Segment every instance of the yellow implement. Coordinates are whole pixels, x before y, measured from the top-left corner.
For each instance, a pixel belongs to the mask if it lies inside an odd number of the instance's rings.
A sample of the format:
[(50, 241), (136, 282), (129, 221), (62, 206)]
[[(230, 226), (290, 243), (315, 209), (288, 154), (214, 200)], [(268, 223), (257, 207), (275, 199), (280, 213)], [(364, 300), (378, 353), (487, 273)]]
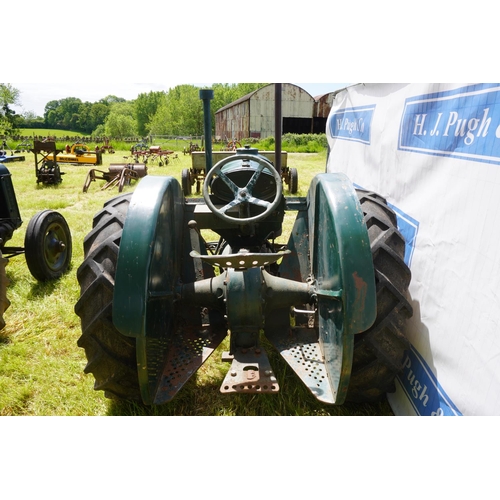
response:
[[(97, 165), (102, 165), (102, 151), (91, 151), (87, 145), (80, 143), (75, 143), (70, 147), (66, 147), (66, 150), (56, 155), (56, 159), (58, 163), (88, 164)], [(52, 155), (49, 155), (48, 160), (53, 160)]]

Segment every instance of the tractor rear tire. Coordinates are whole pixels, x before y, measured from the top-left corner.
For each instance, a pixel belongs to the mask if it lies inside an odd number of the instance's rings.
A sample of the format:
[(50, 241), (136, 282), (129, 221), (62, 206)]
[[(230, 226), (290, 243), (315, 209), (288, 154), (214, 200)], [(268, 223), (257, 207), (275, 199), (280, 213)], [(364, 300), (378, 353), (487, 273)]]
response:
[(113, 324), (112, 313), (116, 266), (123, 229), (132, 194), (128, 193), (112, 199), (105, 204), (103, 210), (96, 214), (93, 221), (93, 228), (84, 241), (84, 260), (77, 272), (77, 278), (81, 289), (80, 298), (75, 307), (75, 312), (81, 319), (82, 334), (77, 343), (85, 351), (88, 362), (84, 373), (92, 373), (95, 379), (94, 390), (102, 390), (108, 399), (142, 401), (138, 378), (136, 354), (136, 340), (121, 334)]
[(3, 258), (1, 251), (0, 252), (0, 331), (5, 327), (5, 323), (3, 315), (10, 305), (10, 302), (7, 297), (7, 292), (8, 280), (5, 269), (9, 259)]
[(404, 356), (410, 345), (404, 333), (405, 323), (413, 314), (412, 307), (407, 298), (407, 293), (411, 278), (411, 271), (404, 261), (405, 249), (405, 240), (397, 228), (396, 216), (383, 197), (368, 191), (356, 190), (364, 214), (364, 218), (368, 231), (374, 264), (377, 295), (377, 318), (373, 326), (366, 331), (355, 336), (355, 341), (351, 379), (346, 400), (354, 402), (375, 402), (384, 398), (386, 393), (395, 392), (394, 382), (397, 375), (402, 372)]

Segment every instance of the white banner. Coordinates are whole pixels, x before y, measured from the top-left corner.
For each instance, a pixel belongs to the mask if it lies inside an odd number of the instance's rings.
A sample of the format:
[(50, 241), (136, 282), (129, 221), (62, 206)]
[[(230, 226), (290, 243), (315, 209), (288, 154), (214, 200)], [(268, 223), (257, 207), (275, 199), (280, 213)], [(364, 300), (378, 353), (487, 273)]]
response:
[(406, 260), (412, 272), (410, 294), (414, 312), (408, 326), (408, 337), (412, 346), (405, 360), (403, 373), (397, 380), (397, 392), (388, 398), (396, 415), (500, 415), (500, 224), (496, 221), (496, 208), (500, 203), (500, 84), (357, 84), (340, 91), (335, 97), (327, 124), (330, 152), (327, 168), (330, 172), (345, 172), (356, 186), (375, 191), (385, 197), (397, 213), (400, 229), (407, 239)]

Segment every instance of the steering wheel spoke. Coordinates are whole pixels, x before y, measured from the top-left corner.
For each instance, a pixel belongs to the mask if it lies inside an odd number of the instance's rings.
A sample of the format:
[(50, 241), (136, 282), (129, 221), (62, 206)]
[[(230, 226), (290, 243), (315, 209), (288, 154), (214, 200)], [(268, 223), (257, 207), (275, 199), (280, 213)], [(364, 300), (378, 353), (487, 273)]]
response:
[(251, 204), (262, 207), (267, 209), (271, 204), (271, 203), (264, 200), (259, 199), (252, 196), (247, 196), (246, 201), (250, 204)]
[(252, 192), (253, 188), (256, 184), (264, 168), (264, 165), (260, 164), (250, 180), (247, 185), (246, 188), (249, 192)]
[(223, 207), (219, 209), (222, 213), (226, 214), (226, 212), (235, 207), (241, 204), (241, 201), (236, 199), (234, 200), (233, 200), (229, 203)]
[(228, 186), (232, 193), (236, 196), (238, 193), (240, 188), (238, 188), (230, 178), (223, 172), (222, 172), (221, 168), (216, 168), (214, 172), (213, 176), (217, 176)]

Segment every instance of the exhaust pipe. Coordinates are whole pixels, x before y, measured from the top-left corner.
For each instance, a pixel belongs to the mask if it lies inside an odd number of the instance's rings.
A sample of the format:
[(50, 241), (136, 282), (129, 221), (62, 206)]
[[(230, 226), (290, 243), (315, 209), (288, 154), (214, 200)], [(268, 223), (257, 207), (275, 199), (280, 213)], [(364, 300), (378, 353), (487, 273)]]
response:
[(281, 156), (282, 142), (282, 83), (276, 83), (275, 86), (275, 167), (280, 177), (282, 173), (282, 160)]
[(211, 169), (213, 165), (212, 154), (212, 147), (211, 114), (211, 108), (210, 101), (214, 98), (214, 93), (212, 89), (201, 89), (199, 93), (200, 98), (203, 102), (204, 116), (204, 125), (205, 147), (206, 170), (207, 174)]

